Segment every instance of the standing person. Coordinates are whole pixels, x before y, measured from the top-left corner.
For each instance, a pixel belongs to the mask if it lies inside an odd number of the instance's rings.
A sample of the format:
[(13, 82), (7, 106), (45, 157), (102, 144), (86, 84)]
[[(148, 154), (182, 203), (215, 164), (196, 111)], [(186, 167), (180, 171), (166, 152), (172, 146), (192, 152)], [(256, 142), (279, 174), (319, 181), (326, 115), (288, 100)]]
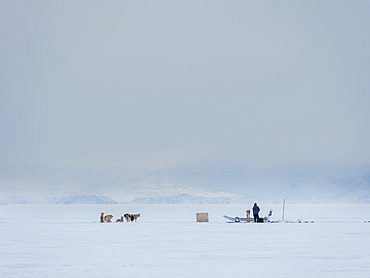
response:
[(254, 222), (257, 223), (259, 218), (259, 213), (260, 209), (257, 204), (256, 202), (253, 207), (253, 210)]

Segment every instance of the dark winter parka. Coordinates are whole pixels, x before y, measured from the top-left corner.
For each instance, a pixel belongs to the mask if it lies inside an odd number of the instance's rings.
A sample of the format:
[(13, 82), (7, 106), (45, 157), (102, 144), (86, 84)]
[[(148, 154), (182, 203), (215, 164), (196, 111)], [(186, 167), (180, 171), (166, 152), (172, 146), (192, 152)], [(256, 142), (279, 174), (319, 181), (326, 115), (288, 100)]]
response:
[(260, 210), (261, 209), (257, 206), (256, 202), (253, 207), (253, 214), (258, 214)]

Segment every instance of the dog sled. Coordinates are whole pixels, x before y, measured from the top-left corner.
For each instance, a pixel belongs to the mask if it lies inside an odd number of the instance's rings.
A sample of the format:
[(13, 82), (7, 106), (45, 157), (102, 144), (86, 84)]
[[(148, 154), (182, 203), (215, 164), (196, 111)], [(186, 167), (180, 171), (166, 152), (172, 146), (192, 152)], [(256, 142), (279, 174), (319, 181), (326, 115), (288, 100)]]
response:
[[(230, 221), (227, 222), (232, 223), (238, 223), (242, 222), (249, 223), (254, 223), (254, 218), (252, 217), (250, 217), (250, 212), (251, 211), (247, 210), (247, 217), (231, 217), (226, 215), (222, 216)], [(270, 219), (272, 215), (272, 209), (271, 209), (268, 214), (268, 215), (262, 218), (260, 218), (256, 221), (259, 223), (267, 223), (272, 221)]]

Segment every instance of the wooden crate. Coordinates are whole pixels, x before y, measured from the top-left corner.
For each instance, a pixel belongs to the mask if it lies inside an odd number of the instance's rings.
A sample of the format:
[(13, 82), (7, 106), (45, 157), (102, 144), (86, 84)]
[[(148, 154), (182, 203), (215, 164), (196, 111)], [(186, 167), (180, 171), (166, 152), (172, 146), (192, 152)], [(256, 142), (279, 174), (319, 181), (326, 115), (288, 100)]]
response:
[(196, 213), (196, 221), (199, 222), (209, 222), (209, 217), (208, 213)]

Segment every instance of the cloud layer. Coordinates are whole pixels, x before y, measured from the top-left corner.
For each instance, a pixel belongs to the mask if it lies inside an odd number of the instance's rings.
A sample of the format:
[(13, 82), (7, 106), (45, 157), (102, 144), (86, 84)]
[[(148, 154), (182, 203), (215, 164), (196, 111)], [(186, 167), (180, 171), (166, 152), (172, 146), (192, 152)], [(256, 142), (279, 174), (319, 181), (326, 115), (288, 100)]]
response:
[(190, 160), (214, 154), (252, 161), (305, 161), (344, 160), (369, 163), (370, 154), (370, 124), (370, 86), (368, 77), (370, 65), (370, 25), (368, 1), (311, 1), (307, 3), (292, 1), (275, 2), (235, 1), (188, 1), (180, 3), (172, 1), (92, 1), (88, 3), (71, 1), (2, 1), (0, 5), (0, 77), (0, 130), (0, 163), (60, 163), (75, 166), (112, 167), (116, 166), (149, 169), (171, 167)]

